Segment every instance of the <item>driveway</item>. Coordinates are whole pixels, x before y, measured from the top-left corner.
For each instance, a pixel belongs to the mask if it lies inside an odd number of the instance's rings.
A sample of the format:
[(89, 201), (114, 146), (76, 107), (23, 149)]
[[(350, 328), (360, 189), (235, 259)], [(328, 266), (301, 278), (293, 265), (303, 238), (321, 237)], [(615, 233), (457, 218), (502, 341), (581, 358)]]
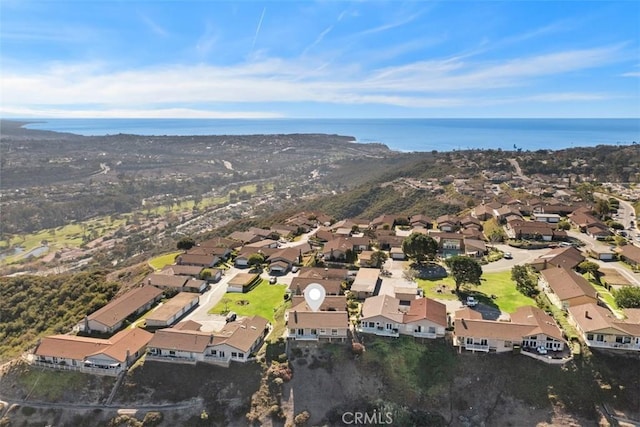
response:
[(523, 265), (529, 263), (550, 251), (548, 248), (540, 249), (527, 249), (515, 248), (505, 244), (495, 244), (494, 247), (504, 252), (508, 252), (512, 254), (513, 259), (501, 259), (482, 266), (483, 273), (492, 273), (505, 271), (509, 271), (516, 265)]
[(208, 311), (221, 301), (227, 290), (228, 283), (240, 270), (234, 267), (227, 270), (219, 282), (211, 284), (210, 289), (201, 295), (199, 306), (186, 316), (183, 320), (192, 320), (202, 324), (202, 331), (216, 331), (221, 329), (226, 323), (225, 316), (213, 314), (209, 314)]

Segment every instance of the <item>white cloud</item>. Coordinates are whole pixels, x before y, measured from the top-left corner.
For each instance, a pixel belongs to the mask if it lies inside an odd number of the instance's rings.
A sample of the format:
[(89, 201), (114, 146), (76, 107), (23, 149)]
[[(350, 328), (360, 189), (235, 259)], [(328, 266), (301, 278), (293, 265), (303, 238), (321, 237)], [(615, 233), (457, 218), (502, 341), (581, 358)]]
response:
[(71, 117), (76, 118), (205, 118), (209, 119), (232, 118), (242, 118), (246, 119), (265, 118), (281, 118), (284, 116), (280, 113), (257, 111), (215, 111), (181, 108), (151, 109), (115, 109), (97, 110), (32, 108), (4, 106), (0, 108), (0, 114), (5, 117), (38, 118), (67, 118)]
[[(538, 77), (559, 75), (606, 65), (619, 59), (622, 53), (622, 45), (567, 51), (487, 63), (448, 59), (423, 61), (365, 72), (355, 64), (328, 64), (312, 58), (294, 59), (269, 58), (228, 66), (197, 65), (193, 66), (172, 66), (111, 72), (99, 64), (53, 64), (39, 72), (4, 70), (0, 85), (5, 112), (35, 110), (34, 115), (67, 114), (84, 114), (78, 105), (95, 107), (94, 117), (101, 109), (111, 114), (118, 112), (131, 116), (134, 110), (146, 114), (160, 114), (168, 111), (179, 115), (224, 114), (219, 112), (209, 113), (203, 105), (240, 104), (311, 102), (349, 105), (378, 104), (416, 108), (454, 107), (471, 102), (477, 105), (500, 96), (500, 89), (518, 87), (530, 91), (519, 98), (550, 102), (599, 100), (609, 95), (584, 93), (545, 94), (544, 88), (534, 85)], [(169, 110), (160, 108), (169, 105), (190, 105), (194, 110)], [(235, 112), (238, 117), (253, 113)]]

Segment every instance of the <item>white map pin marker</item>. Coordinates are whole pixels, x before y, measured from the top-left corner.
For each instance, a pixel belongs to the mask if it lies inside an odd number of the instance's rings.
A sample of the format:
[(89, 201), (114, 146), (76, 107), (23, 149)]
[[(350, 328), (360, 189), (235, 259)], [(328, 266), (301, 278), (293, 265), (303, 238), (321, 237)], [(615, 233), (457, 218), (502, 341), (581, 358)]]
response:
[(318, 311), (322, 304), (326, 296), (326, 292), (324, 287), (317, 283), (310, 283), (305, 289), (304, 294), (305, 300), (308, 306), (314, 311)]

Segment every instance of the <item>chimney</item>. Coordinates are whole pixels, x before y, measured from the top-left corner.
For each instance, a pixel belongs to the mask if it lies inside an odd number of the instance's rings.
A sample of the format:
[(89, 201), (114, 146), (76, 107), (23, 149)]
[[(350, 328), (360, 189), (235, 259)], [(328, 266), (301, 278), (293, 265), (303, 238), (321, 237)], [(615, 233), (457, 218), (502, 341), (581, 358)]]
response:
[(294, 320), (297, 324), (298, 320), (297, 315), (297, 311), (294, 311)]
[(587, 311), (585, 311), (585, 318), (590, 319), (592, 318), (589, 316), (589, 312)]

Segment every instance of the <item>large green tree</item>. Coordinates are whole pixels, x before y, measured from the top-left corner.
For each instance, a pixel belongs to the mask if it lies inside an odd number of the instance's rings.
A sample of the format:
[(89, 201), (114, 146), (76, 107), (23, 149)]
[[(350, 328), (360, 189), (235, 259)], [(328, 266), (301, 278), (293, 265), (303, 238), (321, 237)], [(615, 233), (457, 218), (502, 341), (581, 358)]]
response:
[(414, 260), (418, 263), (422, 263), (426, 259), (434, 259), (438, 249), (438, 243), (431, 237), (421, 233), (413, 233), (402, 241), (402, 249), (406, 256)]
[(626, 286), (614, 293), (615, 301), (618, 306), (622, 308), (640, 308), (640, 288), (632, 286)]
[(466, 283), (474, 285), (480, 285), (480, 280), (482, 273), (482, 269), (479, 263), (475, 259), (464, 256), (455, 256), (447, 259), (446, 263), (450, 270), (455, 282), (456, 288), (456, 292), (458, 292), (461, 285)]
[(526, 266), (520, 265), (515, 265), (511, 271), (511, 276), (512, 280), (516, 283), (516, 289), (521, 293), (525, 295), (530, 297), (534, 297), (538, 292), (536, 285), (537, 282), (535, 277), (531, 271)]
[(375, 251), (371, 256), (371, 263), (374, 267), (379, 268), (381, 268), (383, 264), (387, 261), (388, 257), (387, 253), (382, 251)]
[(600, 277), (599, 272), (600, 266), (596, 263), (592, 261), (586, 260), (578, 264), (578, 269), (584, 272), (590, 273), (594, 279), (598, 282), (600, 282)]
[(195, 246), (195, 240), (191, 237), (182, 237), (177, 243), (177, 249), (184, 250), (188, 250)]

